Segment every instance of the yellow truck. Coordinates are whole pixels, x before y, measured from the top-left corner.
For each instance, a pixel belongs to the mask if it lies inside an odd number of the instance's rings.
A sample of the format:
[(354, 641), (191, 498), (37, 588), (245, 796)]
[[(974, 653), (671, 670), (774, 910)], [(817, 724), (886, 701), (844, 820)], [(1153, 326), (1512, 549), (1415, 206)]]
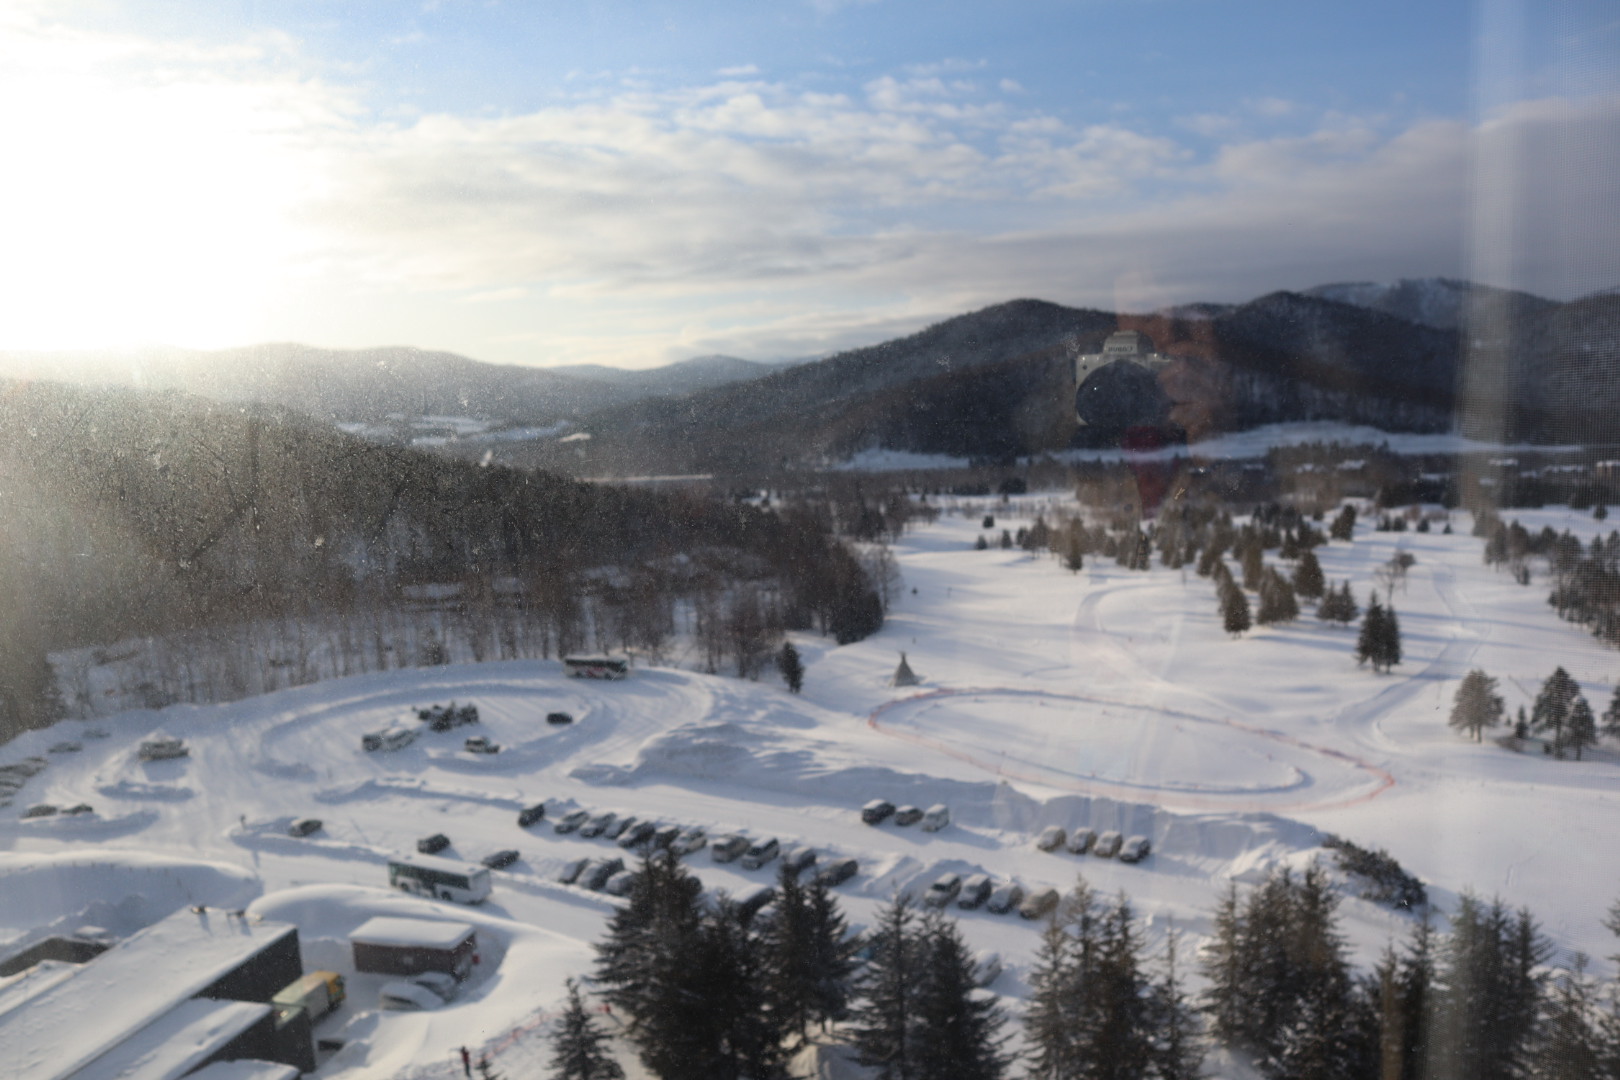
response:
[(316, 971), (304, 975), (278, 992), (272, 999), (272, 1005), (280, 1009), (301, 1008), (306, 1011), (312, 1023), (339, 1007), (345, 999), (345, 985), (343, 977), (339, 973), (328, 971)]

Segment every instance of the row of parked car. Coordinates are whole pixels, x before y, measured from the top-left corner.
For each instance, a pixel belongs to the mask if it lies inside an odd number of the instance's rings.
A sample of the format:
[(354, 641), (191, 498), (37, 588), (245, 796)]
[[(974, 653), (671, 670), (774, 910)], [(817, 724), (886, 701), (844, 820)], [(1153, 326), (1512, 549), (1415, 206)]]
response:
[(1090, 854), (1108, 859), (1117, 855), (1121, 862), (1134, 863), (1144, 860), (1151, 852), (1151, 844), (1147, 837), (1138, 834), (1123, 839), (1120, 831), (1110, 830), (1100, 833), (1088, 827), (1079, 827), (1066, 832), (1062, 826), (1053, 825), (1041, 830), (1034, 843), (1039, 850), (1051, 852), (1061, 849), (1073, 854)]
[(949, 808), (944, 804), (936, 804), (924, 810), (912, 805), (904, 805), (897, 807), (889, 801), (879, 798), (866, 803), (861, 810), (861, 819), (864, 824), (876, 826), (889, 819), (897, 826), (908, 827), (917, 823), (923, 831), (933, 832), (942, 829), (950, 823)]
[(963, 910), (983, 909), (994, 914), (1005, 914), (1015, 911), (1023, 918), (1033, 920), (1050, 914), (1057, 906), (1061, 895), (1056, 888), (1046, 888), (1027, 893), (1017, 882), (996, 883), (988, 874), (977, 874), (964, 878), (960, 874), (946, 873), (935, 880), (922, 894), (921, 901), (927, 907), (944, 908), (952, 904)]

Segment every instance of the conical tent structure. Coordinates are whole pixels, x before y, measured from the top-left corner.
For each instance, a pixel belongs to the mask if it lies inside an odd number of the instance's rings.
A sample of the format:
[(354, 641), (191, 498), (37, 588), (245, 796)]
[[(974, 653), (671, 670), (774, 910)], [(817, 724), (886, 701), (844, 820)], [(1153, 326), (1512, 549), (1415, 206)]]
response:
[(904, 652), (902, 652), (900, 661), (889, 685), (893, 687), (905, 687), (918, 685), (921, 681), (909, 666)]

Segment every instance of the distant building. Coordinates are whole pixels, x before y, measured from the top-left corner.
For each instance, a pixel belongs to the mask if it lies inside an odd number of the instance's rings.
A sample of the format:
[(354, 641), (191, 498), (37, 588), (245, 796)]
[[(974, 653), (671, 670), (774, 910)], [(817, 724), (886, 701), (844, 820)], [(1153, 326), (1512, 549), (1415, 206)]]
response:
[(476, 960), (477, 941), (474, 928), (470, 924), (411, 918), (379, 916), (369, 920), (349, 934), (355, 969), (360, 972), (408, 976), (434, 970), (465, 979)]
[[(182, 909), (80, 965), (46, 961), (37, 993), (8, 993), (12, 986), (0, 987), (0, 1038), (8, 1080), (175, 1080), (214, 1062), (252, 1059), (312, 1072), (315, 1065), (309, 1017), (300, 1010), (281, 1011), (269, 1003), (280, 989), (303, 975), (297, 930), (293, 925), (263, 921), (218, 909)], [(14, 977), (20, 984), (34, 980), (31, 971)]]

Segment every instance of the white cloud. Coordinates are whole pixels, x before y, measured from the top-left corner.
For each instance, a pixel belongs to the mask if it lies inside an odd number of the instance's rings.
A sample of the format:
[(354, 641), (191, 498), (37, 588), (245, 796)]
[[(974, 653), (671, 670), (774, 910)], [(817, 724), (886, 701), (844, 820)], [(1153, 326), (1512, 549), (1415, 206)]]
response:
[(742, 65), (718, 69), (717, 75), (728, 78), (736, 78), (756, 76), (760, 74), (760, 70), (757, 65), (751, 63)]

